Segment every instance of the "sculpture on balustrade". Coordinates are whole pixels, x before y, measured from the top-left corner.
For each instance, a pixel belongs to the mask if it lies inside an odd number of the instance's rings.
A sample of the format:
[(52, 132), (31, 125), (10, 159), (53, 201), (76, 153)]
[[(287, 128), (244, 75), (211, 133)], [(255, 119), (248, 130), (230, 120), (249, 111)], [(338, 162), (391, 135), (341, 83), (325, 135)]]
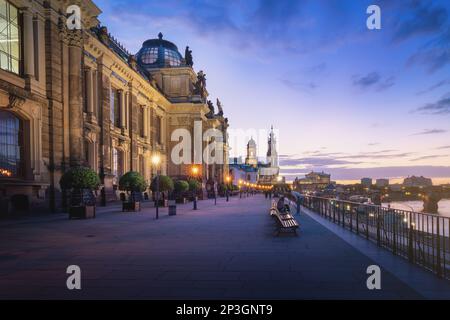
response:
[(197, 94), (203, 97), (205, 97), (206, 93), (206, 75), (201, 69), (197, 74), (197, 80), (195, 84), (194, 85), (194, 94)]
[(190, 66), (192, 67), (194, 63), (193, 64), (192, 50), (189, 49), (189, 46), (187, 46), (185, 50), (185, 59), (186, 65)]
[(216, 102), (218, 109), (218, 114), (219, 116), (223, 116), (224, 112), (223, 111), (222, 104), (218, 98), (217, 97)]
[(211, 118), (213, 118), (215, 113), (215, 111), (214, 106), (212, 101), (208, 100), (207, 103), (209, 110), (209, 111), (206, 115), (206, 117)]

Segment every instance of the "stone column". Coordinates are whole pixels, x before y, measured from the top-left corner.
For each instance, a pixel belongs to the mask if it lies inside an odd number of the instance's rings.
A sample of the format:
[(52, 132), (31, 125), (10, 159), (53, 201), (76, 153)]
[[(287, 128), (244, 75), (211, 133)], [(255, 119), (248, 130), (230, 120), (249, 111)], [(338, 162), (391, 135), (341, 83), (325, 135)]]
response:
[(125, 129), (126, 125), (126, 114), (125, 109), (126, 107), (125, 94), (124, 90), (119, 90), (120, 100), (120, 124), (122, 129)]
[(81, 30), (74, 30), (72, 31), (68, 31), (69, 61), (69, 111), (70, 115), (69, 122), (70, 161), (72, 166), (79, 165), (83, 162), (83, 112), (81, 76), (82, 68), (81, 69), (82, 57), (82, 34)]
[(35, 21), (35, 25), (37, 29), (36, 31), (37, 37), (37, 48), (36, 48), (38, 56), (37, 58), (38, 68), (37, 67), (38, 74), (34, 76), (39, 78), (40, 87), (45, 89), (46, 83), (46, 59), (45, 36), (45, 20), (43, 16), (38, 15)]
[(147, 106), (144, 106), (143, 109), (143, 115), (144, 119), (143, 124), (144, 128), (143, 129), (144, 138), (147, 139), (148, 137), (148, 129), (149, 125), (148, 121), (149, 117), (149, 110)]
[(23, 12), (23, 26), (24, 48), (24, 52), (27, 54), (24, 54), (24, 71), (25, 75), (31, 77), (35, 78), (35, 57), (34, 42), (33, 19), (33, 15), (29, 8), (25, 8)]
[(85, 71), (86, 91), (87, 113), (91, 116), (94, 112), (94, 100), (93, 79), (93, 73), (91, 69), (87, 68)]

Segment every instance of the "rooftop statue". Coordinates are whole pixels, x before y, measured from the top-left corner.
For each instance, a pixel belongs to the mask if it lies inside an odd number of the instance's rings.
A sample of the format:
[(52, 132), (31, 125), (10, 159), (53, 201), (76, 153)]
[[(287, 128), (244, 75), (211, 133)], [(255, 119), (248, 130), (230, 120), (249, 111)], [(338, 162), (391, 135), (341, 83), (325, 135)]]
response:
[(206, 75), (201, 69), (197, 74), (197, 80), (194, 86), (195, 86), (195, 94), (200, 94), (198, 95), (204, 96), (204, 95), (206, 88)]
[(130, 55), (128, 58), (128, 62), (132, 69), (136, 71), (137, 71), (137, 61), (135, 56), (134, 55)]
[(191, 51), (189, 48), (189, 46), (187, 46), (185, 50), (185, 60), (187, 65), (192, 67), (193, 65), (192, 49)]
[(215, 111), (214, 106), (212, 101), (208, 100), (207, 103), (209, 110), (208, 114), (205, 115), (209, 118), (215, 117), (214, 116)]
[(101, 27), (100, 27), (98, 36), (101, 42), (107, 45), (109, 45), (109, 40), (110, 40), (108, 31), (107, 27), (103, 26)]
[(223, 116), (224, 112), (223, 111), (222, 104), (218, 98), (217, 97), (216, 102), (218, 109), (218, 114), (219, 116)]

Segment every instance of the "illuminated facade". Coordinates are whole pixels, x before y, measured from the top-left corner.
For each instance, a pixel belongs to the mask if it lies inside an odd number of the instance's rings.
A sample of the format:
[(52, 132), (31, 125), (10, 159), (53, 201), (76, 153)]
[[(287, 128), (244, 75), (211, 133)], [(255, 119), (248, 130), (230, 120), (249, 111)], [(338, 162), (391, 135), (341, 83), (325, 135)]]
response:
[[(145, 41), (142, 49), (135, 55), (131, 54), (100, 25), (97, 17), (101, 12), (94, 2), (87, 0), (0, 0), (0, 20), (2, 41), (0, 51), (0, 203), (8, 203), (8, 210), (14, 211), (15, 201), (22, 199), (34, 210), (60, 209), (63, 200), (59, 185), (60, 176), (71, 166), (86, 165), (97, 171), (102, 181), (102, 192), (98, 192), (99, 200), (112, 201), (118, 198), (117, 190), (118, 178), (127, 171), (139, 171), (149, 181), (156, 172), (150, 161), (152, 155), (157, 152), (163, 160), (159, 171), (176, 178), (188, 177), (190, 164), (173, 164), (170, 155), (176, 142), (171, 142), (171, 134), (175, 128), (184, 128), (193, 133), (195, 121), (201, 122), (203, 131), (214, 127), (223, 133), (224, 164), (202, 165), (202, 178), (205, 183), (209, 180), (222, 181), (228, 170), (227, 121), (222, 112), (216, 113), (208, 101), (203, 72), (196, 73), (192, 67), (192, 57), (183, 57), (174, 44), (160, 37)], [(69, 30), (66, 25), (66, 7), (73, 4), (80, 6), (83, 30)]]

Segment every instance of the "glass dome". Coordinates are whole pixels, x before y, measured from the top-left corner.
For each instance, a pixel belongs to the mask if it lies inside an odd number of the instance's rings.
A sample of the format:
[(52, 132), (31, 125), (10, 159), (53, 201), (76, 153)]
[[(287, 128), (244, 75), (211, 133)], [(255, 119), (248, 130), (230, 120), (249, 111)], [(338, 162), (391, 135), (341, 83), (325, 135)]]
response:
[(151, 39), (144, 42), (142, 47), (137, 54), (136, 57), (139, 64), (146, 68), (165, 67), (176, 67), (184, 65), (184, 60), (178, 50), (178, 49), (174, 43), (162, 39), (162, 35), (161, 32), (158, 36), (158, 39)]

